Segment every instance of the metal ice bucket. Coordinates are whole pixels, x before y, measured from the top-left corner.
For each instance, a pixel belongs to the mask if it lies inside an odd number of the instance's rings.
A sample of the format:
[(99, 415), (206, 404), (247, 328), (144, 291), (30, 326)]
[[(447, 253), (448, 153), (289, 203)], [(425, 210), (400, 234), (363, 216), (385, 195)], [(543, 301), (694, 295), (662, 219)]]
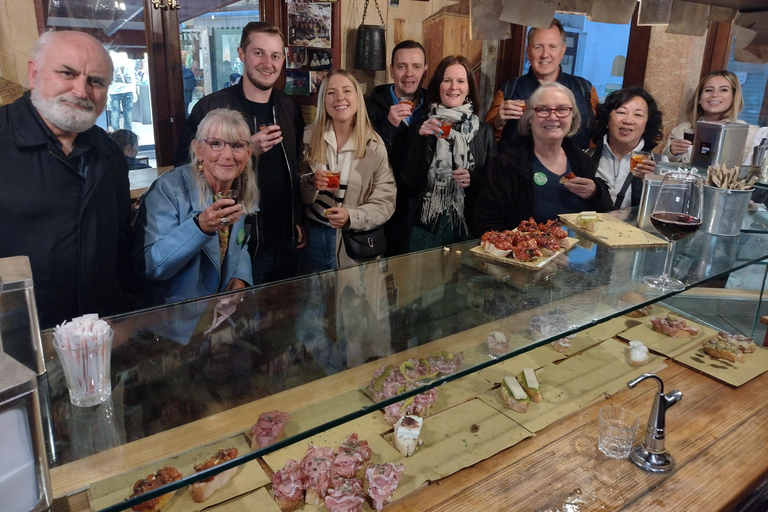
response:
[(709, 186), (705, 184), (703, 193), (702, 212), (702, 230), (710, 234), (728, 236), (735, 236), (740, 234), (740, 229), (747, 211), (747, 207), (752, 196), (754, 189), (746, 190), (732, 190)]

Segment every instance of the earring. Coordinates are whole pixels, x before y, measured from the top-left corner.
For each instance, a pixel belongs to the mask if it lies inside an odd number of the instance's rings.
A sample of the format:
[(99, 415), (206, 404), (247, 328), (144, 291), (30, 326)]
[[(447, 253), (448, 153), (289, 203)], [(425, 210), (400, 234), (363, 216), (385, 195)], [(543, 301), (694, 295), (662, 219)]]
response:
[(197, 172), (200, 177), (204, 177), (204, 168), (202, 162), (198, 162), (197, 167)]

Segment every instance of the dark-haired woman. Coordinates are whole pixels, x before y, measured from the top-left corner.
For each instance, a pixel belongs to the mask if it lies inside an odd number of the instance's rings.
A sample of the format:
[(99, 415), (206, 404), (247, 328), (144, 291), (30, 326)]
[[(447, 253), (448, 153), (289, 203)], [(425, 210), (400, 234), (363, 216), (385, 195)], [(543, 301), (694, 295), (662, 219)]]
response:
[(441, 61), (429, 82), (427, 96), (430, 104), (429, 118), (412, 126), (414, 138), (409, 155), (409, 164), (403, 177), (404, 186), (417, 198), (410, 247), (411, 252), (469, 240), (472, 236), (470, 229), (474, 200), (480, 188), (486, 162), (497, 153), (492, 127), (484, 122), (475, 114), (479, 109), (477, 88), (469, 62), (462, 56), (449, 56)]
[(631, 87), (612, 92), (606, 97), (605, 102), (598, 106), (594, 134), (595, 147), (588, 150), (598, 174), (608, 185), (614, 210), (640, 204), (643, 175), (654, 172), (656, 164), (653, 159), (645, 159), (630, 173), (630, 162), (633, 151), (651, 151), (662, 140), (662, 114), (652, 96), (641, 87)]

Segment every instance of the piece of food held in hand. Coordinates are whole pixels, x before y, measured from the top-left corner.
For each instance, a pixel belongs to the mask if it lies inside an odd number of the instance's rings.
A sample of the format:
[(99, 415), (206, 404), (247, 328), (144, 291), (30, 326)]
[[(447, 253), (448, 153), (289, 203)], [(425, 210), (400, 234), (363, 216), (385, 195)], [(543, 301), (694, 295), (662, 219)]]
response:
[(411, 415), (407, 415), (400, 418), (395, 424), (393, 433), (396, 447), (403, 456), (407, 457), (412, 455), (421, 442), (419, 438), (420, 436), (423, 423), (423, 418)]
[(692, 337), (698, 334), (698, 329), (692, 327), (688, 327), (685, 319), (680, 318), (675, 315), (670, 313), (665, 317), (651, 317), (650, 320), (654, 331), (664, 334), (673, 338), (685, 338)]
[(731, 362), (736, 362), (743, 363), (746, 361), (745, 354), (753, 353), (756, 349), (756, 345), (753, 339), (749, 337), (741, 335), (736, 335), (725, 332), (719, 332), (719, 333), (703, 342), (703, 347), (706, 353), (713, 357), (727, 360)]
[(523, 371), (515, 377), (527, 395), (534, 403), (540, 403), (542, 400), (542, 396), (539, 383), (534, 370), (531, 368), (524, 368)]
[(542, 256), (550, 256), (565, 246), (565, 241), (568, 233), (560, 226), (559, 222), (551, 220), (538, 225), (532, 217), (528, 221), (522, 221), (515, 230), (495, 231), (488, 231), (481, 236), (481, 247), (490, 254), (500, 257), (507, 257), (511, 254), (514, 259), (525, 262), (531, 261)]
[(373, 464), (368, 466), (365, 471), (365, 481), (367, 489), (367, 493), (375, 510), (380, 511), (384, 505), (390, 502), (393, 495), (403, 474), (403, 464), (385, 463), (387, 464)]
[(574, 172), (569, 172), (565, 174), (564, 174), (559, 181), (559, 183), (564, 184), (577, 177)]
[(649, 353), (648, 349), (641, 341), (637, 340), (633, 340), (629, 342), (629, 361), (630, 365), (635, 367), (640, 366), (644, 364), (648, 361)]
[(530, 402), (530, 398), (515, 377), (505, 377), (501, 383), (499, 390), (499, 394), (504, 404), (514, 411), (521, 413), (526, 413)]
[(486, 339), (486, 343), (490, 356), (499, 356), (508, 352), (508, 341), (506, 335), (500, 331), (491, 331)]
[(580, 226), (585, 230), (589, 232), (595, 232), (598, 227), (599, 217), (595, 211), (586, 211), (578, 214), (577, 220)]
[[(140, 495), (181, 479), (183, 476), (178, 470), (172, 467), (165, 467), (157, 471), (157, 473), (148, 475), (146, 478), (138, 480), (134, 485), (133, 492), (129, 498), (133, 498)], [(159, 512), (173, 496), (174, 492), (169, 492), (158, 497), (148, 500), (137, 505), (132, 506), (130, 509), (136, 512)]]
[(251, 443), (251, 449), (262, 448), (272, 444), (281, 437), (287, 424), (290, 419), (290, 414), (278, 411), (272, 411), (260, 414), (258, 419), (252, 428), (253, 437)]
[[(237, 470), (237, 468), (233, 467), (203, 481), (194, 483), (190, 487), (190, 493), (193, 501), (200, 503), (207, 499), (211, 494), (225, 485), (230, 480)], [(233, 447), (228, 449), (221, 449), (213, 456), (200, 463), (194, 465), (195, 472), (199, 472), (213, 467), (237, 458), (238, 454), (238, 449)]]

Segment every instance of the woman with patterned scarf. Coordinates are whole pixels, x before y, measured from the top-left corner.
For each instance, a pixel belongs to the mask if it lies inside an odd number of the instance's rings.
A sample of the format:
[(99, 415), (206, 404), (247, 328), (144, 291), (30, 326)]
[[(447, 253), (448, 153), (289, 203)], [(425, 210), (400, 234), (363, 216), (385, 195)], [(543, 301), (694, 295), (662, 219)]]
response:
[(414, 138), (408, 160), (411, 164), (404, 175), (404, 183), (417, 197), (413, 211), (414, 226), (410, 242), (411, 252), (456, 243), (476, 237), (470, 229), (474, 202), (483, 179), (485, 164), (497, 151), (492, 127), (480, 120), (476, 113), (479, 109), (477, 87), (468, 60), (462, 56), (450, 56), (440, 61), (429, 83), (427, 98), (431, 104), (429, 118), (411, 127)]

